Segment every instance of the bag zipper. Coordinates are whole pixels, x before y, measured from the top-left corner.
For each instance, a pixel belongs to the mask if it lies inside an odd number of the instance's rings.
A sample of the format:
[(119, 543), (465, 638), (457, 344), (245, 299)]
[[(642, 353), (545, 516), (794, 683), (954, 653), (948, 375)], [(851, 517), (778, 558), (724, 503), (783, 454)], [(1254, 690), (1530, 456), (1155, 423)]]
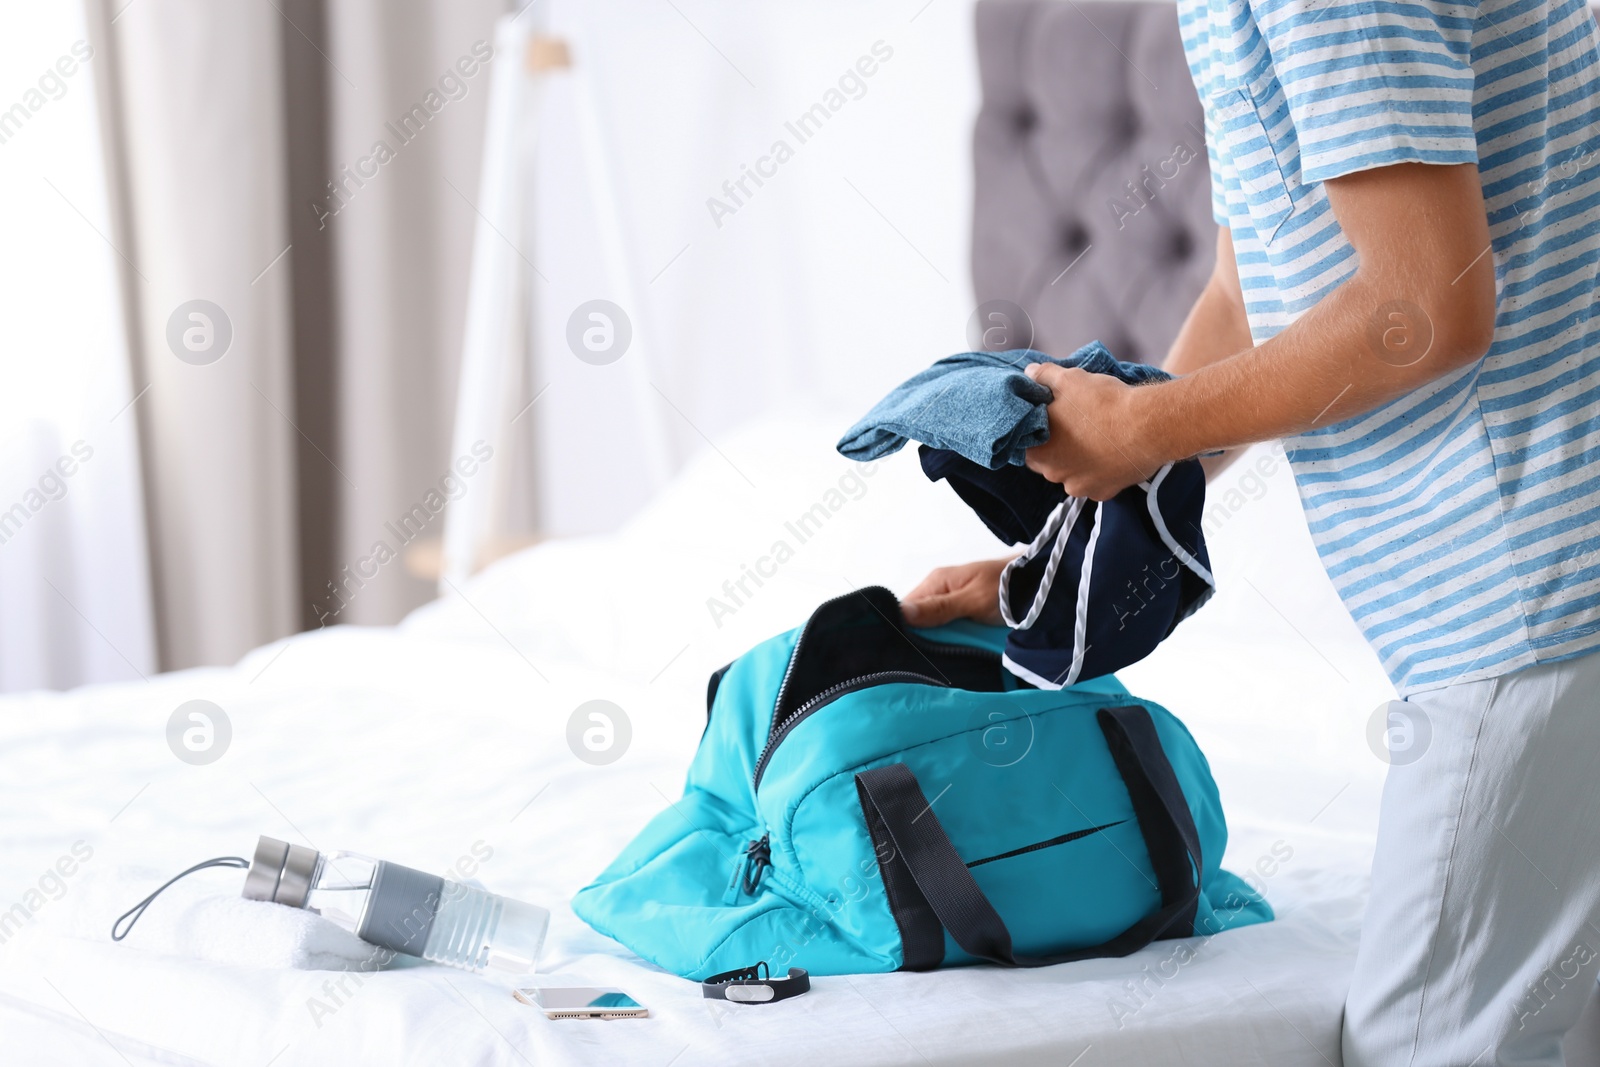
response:
[[(776, 718), (777, 711), (784, 706), (796, 667), (816, 619), (830, 605), (850, 597), (861, 595), (861, 589), (823, 603), (807, 620), (800, 632), (782, 678), (774, 704), (774, 720), (770, 726), (768, 739), (758, 756), (753, 775), (753, 788), (758, 788), (767, 763), (773, 751), (795, 725), (824, 704), (857, 688), (897, 680), (949, 688), (949, 683), (914, 672), (896, 671), (877, 672), (859, 676), (831, 686), (780, 720)], [(994, 662), (998, 669), (1001, 659), (1000, 655), (990, 650), (963, 644), (935, 641), (904, 633), (917, 648), (945, 655), (976, 656)]]
[[(846, 598), (860, 595), (860, 590), (826, 602), (817, 609), (802, 627), (780, 683), (775, 702), (775, 709), (783, 706), (791, 684), (796, 665), (817, 617), (828, 606)], [(936, 641), (907, 634), (913, 644), (922, 649), (929, 649), (942, 654), (976, 656), (991, 660), (998, 666), (1001, 659), (1000, 654), (983, 648), (962, 644)], [(769, 738), (776, 733), (781, 724), (775, 721), (769, 733)]]
[(837, 683), (813, 697), (780, 721), (774, 723), (767, 742), (758, 756), (753, 777), (753, 788), (758, 789), (766, 766), (775, 749), (800, 722), (825, 705), (852, 691), (877, 685), (903, 682), (949, 688), (948, 683), (919, 673), (906, 671), (884, 671), (866, 674)]

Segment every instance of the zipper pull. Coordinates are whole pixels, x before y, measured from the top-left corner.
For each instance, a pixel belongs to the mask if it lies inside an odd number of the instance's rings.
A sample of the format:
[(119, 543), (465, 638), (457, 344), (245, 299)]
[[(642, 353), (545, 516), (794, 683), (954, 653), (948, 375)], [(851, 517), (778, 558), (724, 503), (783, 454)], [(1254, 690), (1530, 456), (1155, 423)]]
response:
[(731, 876), (723, 897), (723, 904), (728, 905), (737, 904), (742, 896), (753, 896), (758, 892), (765, 869), (771, 866), (769, 834), (764, 834), (760, 839), (749, 841), (740, 855), (736, 857)]
[(771, 866), (769, 834), (764, 834), (759, 840), (751, 842), (746, 849), (746, 860), (742, 875), (742, 888), (746, 894), (754, 896), (758, 889), (765, 870)]

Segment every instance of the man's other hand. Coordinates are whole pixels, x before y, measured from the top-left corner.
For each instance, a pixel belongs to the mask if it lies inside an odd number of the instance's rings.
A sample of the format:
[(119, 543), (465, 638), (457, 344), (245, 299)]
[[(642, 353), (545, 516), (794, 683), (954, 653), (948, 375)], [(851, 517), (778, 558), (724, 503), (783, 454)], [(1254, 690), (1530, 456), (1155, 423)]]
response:
[(985, 624), (1001, 624), (998, 587), (999, 576), (1009, 559), (998, 559), (935, 569), (906, 596), (901, 605), (907, 624), (925, 628), (939, 626), (959, 618), (969, 618)]

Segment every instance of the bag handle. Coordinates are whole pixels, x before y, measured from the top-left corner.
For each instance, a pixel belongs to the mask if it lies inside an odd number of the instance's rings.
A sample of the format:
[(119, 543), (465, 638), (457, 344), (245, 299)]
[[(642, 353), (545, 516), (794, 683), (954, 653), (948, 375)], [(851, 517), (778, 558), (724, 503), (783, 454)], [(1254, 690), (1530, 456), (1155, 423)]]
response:
[[(869, 829), (879, 848), (886, 890), (901, 933), (906, 970), (926, 970), (942, 964), (944, 930), (970, 956), (1005, 966), (1035, 967), (1098, 957), (1121, 957), (1166, 936), (1189, 936), (1193, 930), (1203, 867), (1198, 835), (1191, 812), (1146, 708), (1136, 705), (1098, 710), (1097, 719), (1128, 792), (1156, 875), (1163, 906), (1099, 945), (1043, 956), (1015, 955), (1008, 929), (955, 850), (912, 773), (903, 762), (858, 773), (855, 780)], [(885, 845), (893, 854), (884, 858)]]

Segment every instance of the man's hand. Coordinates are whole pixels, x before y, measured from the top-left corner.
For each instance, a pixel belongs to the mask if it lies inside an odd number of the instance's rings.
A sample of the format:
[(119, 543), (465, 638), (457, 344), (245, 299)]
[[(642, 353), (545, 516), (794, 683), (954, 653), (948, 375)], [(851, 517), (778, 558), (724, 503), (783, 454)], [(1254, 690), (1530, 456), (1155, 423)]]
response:
[(958, 618), (969, 618), (984, 623), (1000, 625), (998, 586), (999, 575), (1009, 560), (1001, 559), (935, 569), (902, 601), (901, 608), (908, 624), (925, 628), (939, 626)]
[(1027, 451), (1026, 465), (1051, 481), (1062, 484), (1070, 495), (1102, 501), (1112, 498), (1123, 489), (1154, 474), (1165, 460), (1152, 454), (1135, 421), (1131, 400), (1135, 388), (1111, 376), (1045, 363), (1028, 365), (1026, 375), (1051, 389), (1053, 397), (1048, 407), (1049, 441)]

